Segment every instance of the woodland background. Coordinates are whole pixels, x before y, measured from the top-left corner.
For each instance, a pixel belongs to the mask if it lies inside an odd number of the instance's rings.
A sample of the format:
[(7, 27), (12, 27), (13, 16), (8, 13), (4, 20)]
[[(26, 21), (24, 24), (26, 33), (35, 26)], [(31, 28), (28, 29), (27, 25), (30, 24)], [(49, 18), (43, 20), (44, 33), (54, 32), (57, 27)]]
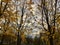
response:
[(0, 45), (60, 45), (60, 0), (0, 0)]

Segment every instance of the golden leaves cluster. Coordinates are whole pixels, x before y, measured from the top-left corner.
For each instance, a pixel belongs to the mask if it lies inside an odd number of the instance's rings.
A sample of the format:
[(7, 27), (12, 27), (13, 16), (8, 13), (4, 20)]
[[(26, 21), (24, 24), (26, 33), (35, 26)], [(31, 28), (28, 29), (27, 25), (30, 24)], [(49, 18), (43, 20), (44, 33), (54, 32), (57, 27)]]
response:
[(6, 3), (12, 1), (10, 0), (1, 0)]

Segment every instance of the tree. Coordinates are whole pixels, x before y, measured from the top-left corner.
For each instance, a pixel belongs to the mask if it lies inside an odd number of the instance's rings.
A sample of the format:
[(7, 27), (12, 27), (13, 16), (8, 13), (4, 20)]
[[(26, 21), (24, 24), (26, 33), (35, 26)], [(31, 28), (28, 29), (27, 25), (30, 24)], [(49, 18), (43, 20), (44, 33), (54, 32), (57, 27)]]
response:
[[(42, 11), (43, 9), (42, 14), (43, 16), (43, 11), (45, 16), (47, 27), (49, 33), (51, 33), (47, 36), (49, 36), (50, 45), (54, 45), (53, 42), (53, 37), (52, 37), (54, 33), (55, 35), (55, 19), (56, 17), (55, 18), (56, 12), (57, 0), (55, 0), (55, 10), (53, 16), (54, 20), (53, 18), (53, 28), (54, 26), (53, 30), (51, 29), (52, 27), (51, 28), (52, 24), (51, 26), (49, 19), (50, 21), (49, 17), (49, 13), (47, 12), (49, 12), (45, 2), (47, 1), (43, 0), (42, 1)], [(42, 24), (44, 27), (43, 23), (42, 21)], [(44, 28), (46, 31), (45, 27)], [(54, 7), (50, 7), (52, 8)], [(53, 10), (54, 9), (52, 9), (52, 10)], [(53, 13), (53, 12), (52, 11), (52, 13)], [(43, 18), (43, 17), (42, 16), (42, 18)], [(43, 22), (43, 19), (42, 20)]]
[[(8, 44), (9, 42), (9, 45), (10, 45), (10, 43), (14, 45), (13, 43), (17, 44), (18, 45), (22, 45), (22, 43), (25, 44), (23, 43), (28, 43), (32, 44), (33, 43), (38, 44), (39, 43), (39, 45), (40, 45), (39, 41), (40, 42), (43, 41), (41, 42), (45, 44), (42, 44), (42, 45), (46, 44), (47, 45), (49, 45), (49, 44), (47, 44), (47, 42), (51, 44), (50, 45), (51, 45), (55, 45), (54, 44), (60, 37), (58, 32), (60, 32), (59, 30), (60, 28), (60, 24), (59, 26), (60, 22), (60, 17), (59, 19), (60, 15), (60, 14), (57, 14), (60, 13), (60, 11), (59, 13), (58, 11), (58, 7), (60, 7), (56, 5), (58, 4), (59, 6), (58, 2), (60, 1), (56, 0), (33, 0), (35, 1), (31, 0), (1, 0), (0, 3), (0, 37), (1, 35), (0, 42), (1, 40), (0, 45), (4, 45), (2, 44), (7, 43)], [(32, 38), (36, 38), (34, 37), (39, 37), (37, 38), (33, 41)], [(42, 37), (41, 35), (42, 33)], [(29, 37), (31, 38), (28, 38)]]

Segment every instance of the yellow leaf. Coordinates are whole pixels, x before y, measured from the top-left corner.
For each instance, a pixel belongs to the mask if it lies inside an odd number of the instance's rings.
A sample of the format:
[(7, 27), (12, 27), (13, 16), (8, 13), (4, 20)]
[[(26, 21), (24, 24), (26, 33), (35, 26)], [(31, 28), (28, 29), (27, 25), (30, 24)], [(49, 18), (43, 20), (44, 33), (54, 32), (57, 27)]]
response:
[(2, 0), (2, 1), (7, 3), (8, 2), (12, 0)]
[(52, 36), (54, 40), (55, 37), (56, 36)]
[(41, 37), (42, 41), (44, 38), (45, 37)]

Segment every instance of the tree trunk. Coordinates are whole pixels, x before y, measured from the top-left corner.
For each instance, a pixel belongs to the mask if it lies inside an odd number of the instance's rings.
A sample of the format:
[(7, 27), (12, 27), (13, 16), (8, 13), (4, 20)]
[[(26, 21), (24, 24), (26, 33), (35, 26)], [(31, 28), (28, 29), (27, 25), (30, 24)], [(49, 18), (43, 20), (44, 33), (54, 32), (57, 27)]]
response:
[(0, 45), (3, 45), (4, 37), (4, 35), (3, 35), (1, 40)]
[(21, 45), (21, 35), (20, 37), (19, 33), (18, 31), (17, 40), (17, 45)]
[(53, 42), (53, 40), (52, 35), (49, 39), (50, 43), (50, 45), (54, 45)]

